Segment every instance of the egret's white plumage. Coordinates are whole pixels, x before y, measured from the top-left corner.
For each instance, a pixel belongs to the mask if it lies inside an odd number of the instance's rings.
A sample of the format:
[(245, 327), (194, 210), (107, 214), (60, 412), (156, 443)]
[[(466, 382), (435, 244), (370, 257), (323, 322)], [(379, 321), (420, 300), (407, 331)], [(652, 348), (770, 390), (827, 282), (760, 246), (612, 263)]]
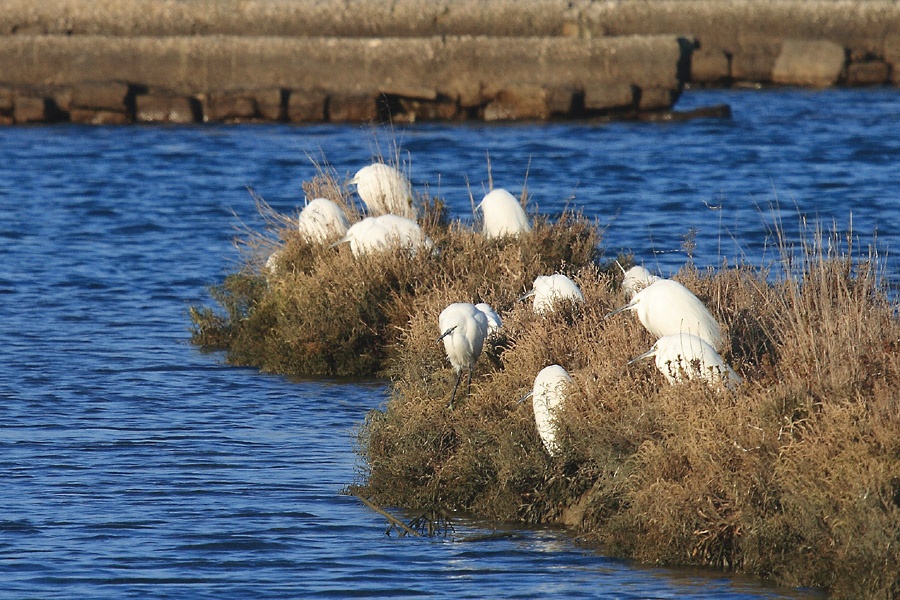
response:
[(488, 324), (488, 336), (492, 335), (499, 331), (502, 326), (502, 320), (498, 313), (487, 303), (479, 303), (475, 305), (477, 309), (484, 313)]
[(328, 241), (338, 239), (345, 235), (349, 227), (348, 221), (342, 209), (333, 201), (323, 198), (315, 198), (307, 203), (298, 217), (298, 229), (302, 237), (312, 243), (324, 243)]
[(485, 195), (478, 206), (483, 212), (483, 233), (486, 237), (493, 238), (530, 232), (531, 228), (528, 218), (523, 208), (517, 199), (505, 189), (498, 188)]
[(488, 321), (486, 315), (473, 304), (461, 302), (451, 304), (442, 311), (439, 317), (439, 326), (441, 334), (438, 340), (443, 342), (447, 358), (457, 374), (456, 382), (451, 396), (450, 407), (452, 407), (464, 368), (468, 370), (468, 383), (471, 387), (472, 370), (483, 349), (483, 344), (488, 332)]
[(357, 193), (363, 201), (371, 215), (376, 216), (383, 214), (393, 214), (415, 220), (417, 216), (414, 204), (412, 188), (409, 180), (404, 174), (394, 167), (381, 163), (374, 163), (359, 170), (349, 182), (357, 186)]
[(522, 296), (520, 300), (533, 296), (533, 309), (535, 313), (543, 315), (552, 312), (556, 303), (563, 302), (584, 303), (584, 297), (577, 284), (568, 277), (562, 274), (556, 274), (548, 276), (539, 276), (534, 280), (532, 290)]
[(684, 377), (688, 379), (700, 378), (712, 384), (722, 382), (730, 388), (741, 384), (741, 379), (737, 374), (722, 358), (710, 344), (696, 335), (685, 333), (662, 336), (648, 351), (631, 360), (629, 364), (645, 358), (654, 357), (657, 368), (671, 384), (681, 383)]
[(556, 440), (557, 428), (557, 414), (564, 401), (567, 387), (573, 380), (564, 368), (559, 365), (551, 365), (541, 370), (535, 378), (532, 393), (532, 402), (537, 430), (548, 453), (552, 456), (556, 456), (559, 452), (559, 447)]
[(411, 255), (415, 255), (420, 247), (433, 248), (434, 244), (431, 239), (426, 236), (419, 225), (413, 220), (393, 214), (387, 214), (376, 217), (367, 217), (352, 225), (341, 239), (335, 245), (348, 242), (355, 258), (367, 254), (397, 248), (406, 248)]
[(636, 293), (652, 284), (661, 278), (652, 274), (647, 269), (642, 266), (634, 266), (627, 270), (623, 270), (624, 276), (621, 284), (626, 300), (630, 300)]
[(644, 327), (657, 338), (680, 333), (691, 333), (701, 338), (715, 348), (721, 348), (723, 344), (722, 332), (719, 324), (701, 301), (683, 285), (671, 279), (660, 279), (635, 294), (628, 304), (610, 313), (607, 317), (628, 310), (634, 311)]

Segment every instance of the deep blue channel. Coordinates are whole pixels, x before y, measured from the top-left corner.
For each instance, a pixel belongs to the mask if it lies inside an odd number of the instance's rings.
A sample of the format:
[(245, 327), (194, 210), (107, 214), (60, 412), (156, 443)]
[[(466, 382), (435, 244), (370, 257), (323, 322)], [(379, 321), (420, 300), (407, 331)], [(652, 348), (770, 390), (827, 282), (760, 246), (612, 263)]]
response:
[(503, 536), (479, 537), (498, 525), (460, 518), (451, 537), (434, 539), (388, 538), (384, 519), (341, 491), (359, 478), (354, 432), (369, 410), (383, 405), (386, 388), (382, 381), (296, 381), (223, 365), (219, 355), (202, 353), (189, 344), (188, 305), (209, 302), (207, 291), (242, 259), (232, 242), (242, 226), (261, 227), (248, 186), (281, 212), (295, 213), (304, 201), (301, 186), (324, 161), (343, 177), (397, 146), (417, 188), (445, 198), (454, 217), (471, 222), (470, 192), (479, 199), (489, 181), (518, 195), (527, 184), (530, 212), (554, 215), (568, 208), (582, 211), (604, 227), (603, 252), (609, 259), (622, 252), (666, 276), (691, 260), (703, 268), (742, 262), (762, 266), (778, 259), (777, 226), (788, 245), (798, 243), (817, 222), (851, 240), (853, 254), (877, 253), (889, 285), (896, 285), (900, 218), (900, 93), (893, 89), (784, 91), (689, 91), (678, 104), (681, 110), (723, 103), (732, 106), (733, 118), (663, 123), (427, 124), (393, 128), (266, 125), (170, 127), (35, 126), (0, 129), (0, 547), (0, 598), (263, 598), (431, 596), (461, 598), (799, 598), (809, 594), (713, 572), (650, 568), (597, 555), (558, 529), (503, 528)]

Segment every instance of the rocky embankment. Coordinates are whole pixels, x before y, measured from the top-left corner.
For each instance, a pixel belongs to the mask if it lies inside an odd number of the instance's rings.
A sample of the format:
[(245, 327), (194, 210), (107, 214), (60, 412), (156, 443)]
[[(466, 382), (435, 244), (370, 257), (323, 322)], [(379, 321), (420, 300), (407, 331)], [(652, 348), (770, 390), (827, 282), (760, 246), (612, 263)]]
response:
[(571, 118), (651, 118), (670, 115), (684, 85), (782, 84), (821, 87), (837, 85), (897, 85), (900, 81), (900, 3), (884, 0), (622, 0), (618, 1), (564, 0), (375, 0), (57, 0), (51, 3), (6, 0), (0, 15), (0, 124), (64, 121), (98, 123), (235, 121), (346, 122), (483, 119), (492, 120)]

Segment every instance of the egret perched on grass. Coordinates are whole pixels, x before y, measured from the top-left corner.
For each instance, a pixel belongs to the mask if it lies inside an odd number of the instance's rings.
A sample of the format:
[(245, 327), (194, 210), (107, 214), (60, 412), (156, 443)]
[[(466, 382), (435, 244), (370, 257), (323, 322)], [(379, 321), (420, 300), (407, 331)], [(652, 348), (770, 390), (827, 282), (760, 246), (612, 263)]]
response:
[(463, 368), (468, 370), (468, 387), (471, 388), (472, 370), (483, 349), (483, 344), (488, 332), (488, 321), (486, 315), (474, 305), (469, 303), (453, 303), (446, 307), (439, 316), (439, 326), (441, 334), (437, 341), (443, 341), (448, 360), (456, 371), (457, 375), (449, 406), (452, 408), (455, 397), (462, 375)]
[(533, 309), (535, 313), (544, 315), (553, 311), (556, 303), (561, 302), (584, 303), (584, 297), (577, 284), (564, 274), (555, 274), (548, 276), (538, 276), (533, 283), (532, 290), (520, 297), (519, 301), (533, 296)]
[(623, 278), (621, 286), (624, 292), (626, 300), (630, 300), (636, 293), (652, 284), (661, 278), (652, 274), (647, 269), (642, 266), (634, 266), (626, 270), (619, 265), (623, 272)]
[(548, 453), (552, 456), (556, 456), (559, 452), (559, 447), (556, 441), (557, 425), (557, 413), (560, 409), (564, 401), (567, 387), (573, 380), (564, 368), (555, 364), (542, 369), (535, 378), (531, 395), (537, 430)]
[(413, 220), (393, 214), (387, 214), (376, 217), (367, 217), (352, 225), (341, 239), (333, 244), (335, 246), (342, 243), (349, 242), (354, 257), (359, 257), (366, 254), (397, 248), (405, 248), (414, 256), (420, 247), (430, 248), (434, 246), (432, 240), (426, 236), (419, 225)]
[(393, 214), (415, 220), (417, 216), (414, 204), (411, 184), (408, 178), (396, 168), (382, 163), (374, 163), (359, 170), (349, 182), (357, 186), (357, 193), (363, 201), (371, 215), (376, 216), (383, 214)]
[(488, 337), (498, 332), (502, 326), (502, 320), (498, 313), (487, 303), (479, 303), (475, 305), (486, 317), (488, 325)]
[(531, 227), (524, 209), (516, 198), (505, 189), (499, 188), (486, 194), (478, 206), (483, 212), (483, 234), (489, 238), (493, 238), (530, 232)]
[(307, 203), (298, 217), (298, 228), (301, 235), (310, 243), (323, 243), (327, 241), (340, 238), (346, 234), (349, 224), (343, 210), (333, 201), (323, 198), (315, 198)]
[(645, 358), (654, 357), (657, 368), (671, 384), (681, 383), (684, 377), (688, 379), (700, 378), (712, 384), (723, 382), (727, 387), (732, 388), (740, 384), (742, 380), (736, 373), (722, 358), (709, 343), (695, 335), (687, 333), (678, 333), (661, 337), (648, 351), (631, 360), (629, 364)]
[(700, 300), (682, 284), (670, 279), (660, 279), (634, 295), (630, 302), (607, 315), (606, 318), (627, 310), (635, 311), (639, 320), (646, 329), (657, 338), (677, 333), (691, 333), (701, 338), (715, 348), (721, 348), (724, 340), (719, 324)]

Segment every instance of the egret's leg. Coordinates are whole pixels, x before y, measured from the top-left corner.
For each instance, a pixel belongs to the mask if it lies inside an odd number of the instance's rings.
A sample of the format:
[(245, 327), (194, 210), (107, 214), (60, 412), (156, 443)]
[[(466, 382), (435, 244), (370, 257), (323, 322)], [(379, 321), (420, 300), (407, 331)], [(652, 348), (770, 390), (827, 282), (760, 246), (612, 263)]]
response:
[(471, 394), (472, 370), (474, 369), (470, 368), (468, 371), (467, 393), (467, 396), (470, 396)]
[(448, 408), (451, 409), (453, 408), (453, 404), (462, 375), (462, 371), (461, 368), (458, 372), (456, 381), (451, 397), (450, 403)]

